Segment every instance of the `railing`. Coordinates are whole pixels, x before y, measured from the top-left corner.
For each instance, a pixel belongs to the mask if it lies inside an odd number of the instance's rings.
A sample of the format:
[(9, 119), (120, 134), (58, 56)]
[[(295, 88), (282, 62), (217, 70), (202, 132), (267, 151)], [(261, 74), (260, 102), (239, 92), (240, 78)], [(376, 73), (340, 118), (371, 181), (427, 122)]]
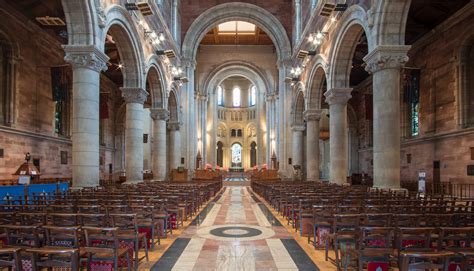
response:
[[(431, 182), (426, 182), (426, 193), (428, 194), (447, 195), (458, 198), (474, 198), (474, 184), (459, 183), (443, 182), (435, 184)], [(401, 187), (406, 189), (411, 192), (418, 192), (418, 182), (414, 181), (405, 181), (401, 183)]]

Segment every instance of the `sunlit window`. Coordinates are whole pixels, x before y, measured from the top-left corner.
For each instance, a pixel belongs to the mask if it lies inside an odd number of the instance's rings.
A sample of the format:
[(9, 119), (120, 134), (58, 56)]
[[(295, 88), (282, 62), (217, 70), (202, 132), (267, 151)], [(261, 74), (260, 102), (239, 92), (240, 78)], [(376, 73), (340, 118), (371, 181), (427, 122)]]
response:
[(250, 91), (250, 95), (249, 96), (250, 100), (249, 102), (250, 106), (254, 106), (256, 103), (256, 87), (254, 86), (252, 86)]
[(218, 33), (221, 34), (227, 34), (231, 35), (240, 34), (254, 34), (255, 32), (256, 26), (253, 24), (247, 22), (239, 21), (230, 21), (218, 25)]
[(232, 156), (232, 162), (233, 166), (239, 166), (242, 161), (242, 147), (240, 144), (234, 143), (231, 148)]
[(241, 105), (241, 93), (240, 88), (236, 87), (237, 88), (234, 88), (232, 93), (233, 101), (233, 106), (236, 107), (240, 107)]
[(221, 106), (224, 104), (223, 95), (223, 90), (221, 86), (218, 86), (217, 91), (217, 97), (218, 105), (222, 105)]

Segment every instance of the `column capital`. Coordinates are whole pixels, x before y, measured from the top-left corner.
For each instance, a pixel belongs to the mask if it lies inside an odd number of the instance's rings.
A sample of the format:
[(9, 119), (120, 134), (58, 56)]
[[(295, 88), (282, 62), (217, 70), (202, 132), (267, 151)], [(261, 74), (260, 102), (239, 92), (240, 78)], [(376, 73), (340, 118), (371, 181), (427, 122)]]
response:
[(141, 88), (140, 88), (121, 87), (120, 89), (122, 93), (122, 97), (123, 97), (126, 103), (136, 103), (143, 104), (146, 100), (148, 95), (147, 91)]
[(319, 121), (321, 117), (323, 110), (319, 109), (309, 109), (303, 112), (305, 120), (308, 121)]
[(154, 120), (164, 120), (164, 121), (168, 120), (169, 116), (169, 111), (165, 109), (161, 108), (153, 108), (151, 109), (150, 110), (150, 117)]
[(99, 72), (107, 70), (107, 65), (109, 58), (106, 54), (101, 51), (96, 47), (92, 45), (62, 45), (65, 52), (64, 60), (69, 63), (75, 68), (85, 68), (93, 70)]
[(327, 90), (324, 94), (325, 98), (326, 96), (326, 101), (329, 105), (338, 104), (346, 104), (348, 100), (352, 97), (351, 94), (352, 88), (335, 88)]
[(167, 124), (169, 130), (174, 131), (178, 131), (180, 127), (181, 123), (180, 125), (180, 122), (176, 121), (172, 121), (174, 122), (168, 122), (168, 126)]
[(291, 126), (291, 130), (295, 132), (303, 132), (305, 130), (305, 126), (304, 125), (300, 125), (296, 124)]
[(276, 100), (276, 95), (274, 94), (267, 94), (266, 96), (266, 100), (267, 102), (271, 102)]
[(412, 46), (400, 45), (380, 45), (375, 48), (364, 57), (363, 59), (367, 65), (366, 66), (366, 71), (370, 73), (374, 73), (383, 69), (399, 69), (409, 60), (407, 53)]

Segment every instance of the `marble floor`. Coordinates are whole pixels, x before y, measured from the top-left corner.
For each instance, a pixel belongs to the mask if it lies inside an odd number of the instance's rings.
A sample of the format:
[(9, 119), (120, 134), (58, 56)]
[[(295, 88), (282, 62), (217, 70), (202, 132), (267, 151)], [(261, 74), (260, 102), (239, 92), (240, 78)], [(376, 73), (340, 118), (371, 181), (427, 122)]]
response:
[(249, 187), (241, 186), (230, 186), (224, 188), (222, 195), (212, 202), (186, 227), (176, 235), (156, 261), (149, 262), (146, 267), (152, 270), (269, 270), (328, 270), (324, 268), (318, 268), (314, 259), (314, 255), (309, 256), (306, 251), (295, 238), (295, 234), (281, 224), (280, 220), (270, 211), (266, 205), (253, 195)]

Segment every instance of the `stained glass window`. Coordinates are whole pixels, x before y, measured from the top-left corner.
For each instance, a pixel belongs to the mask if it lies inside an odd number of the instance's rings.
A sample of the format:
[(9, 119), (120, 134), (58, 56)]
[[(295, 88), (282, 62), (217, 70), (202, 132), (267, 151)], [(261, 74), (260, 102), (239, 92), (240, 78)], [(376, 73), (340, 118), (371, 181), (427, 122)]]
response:
[(240, 144), (234, 143), (231, 148), (232, 156), (232, 163), (233, 165), (237, 165), (241, 163), (242, 161), (241, 153), (242, 149), (242, 147)]
[(419, 104), (418, 102), (416, 103), (412, 103), (411, 106), (411, 122), (412, 136), (417, 136), (419, 133)]
[(233, 106), (236, 107), (240, 107), (241, 105), (241, 93), (240, 88), (237, 87), (233, 89), (232, 98), (233, 96)]

